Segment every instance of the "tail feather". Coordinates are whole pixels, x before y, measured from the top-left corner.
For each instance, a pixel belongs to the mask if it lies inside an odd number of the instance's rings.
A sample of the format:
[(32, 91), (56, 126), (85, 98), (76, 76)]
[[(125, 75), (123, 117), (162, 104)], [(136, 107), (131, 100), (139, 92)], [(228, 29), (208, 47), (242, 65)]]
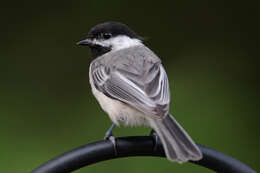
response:
[(195, 160), (199, 160), (202, 158), (202, 154), (200, 150), (191, 138), (179, 124), (171, 115), (167, 115), (164, 119), (160, 120), (151, 120), (151, 125), (154, 130), (155, 130), (159, 137), (162, 142), (167, 158), (172, 161), (176, 161), (180, 163), (186, 162), (190, 160), (197, 161)]

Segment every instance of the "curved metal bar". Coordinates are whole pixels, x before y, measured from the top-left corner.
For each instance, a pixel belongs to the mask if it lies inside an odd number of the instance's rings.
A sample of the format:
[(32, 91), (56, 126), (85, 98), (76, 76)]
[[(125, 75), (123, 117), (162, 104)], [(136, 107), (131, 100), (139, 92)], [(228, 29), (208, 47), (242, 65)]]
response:
[[(65, 153), (45, 163), (39, 167), (32, 171), (32, 173), (68, 173), (79, 169), (85, 166), (99, 162), (111, 159), (123, 157), (138, 156), (150, 156), (165, 157), (164, 151), (160, 142), (157, 142), (157, 146), (155, 147), (156, 142), (155, 142), (153, 137), (149, 136), (135, 136), (131, 137), (126, 137), (116, 138), (116, 147), (117, 151), (115, 153), (113, 144), (109, 141), (104, 140), (102, 141), (96, 142), (79, 147), (71, 151)], [(218, 172), (225, 173), (257, 173), (255, 171), (241, 162), (225, 154), (210, 148), (206, 147), (202, 145), (198, 144), (203, 154), (203, 159), (195, 162), (191, 162)]]

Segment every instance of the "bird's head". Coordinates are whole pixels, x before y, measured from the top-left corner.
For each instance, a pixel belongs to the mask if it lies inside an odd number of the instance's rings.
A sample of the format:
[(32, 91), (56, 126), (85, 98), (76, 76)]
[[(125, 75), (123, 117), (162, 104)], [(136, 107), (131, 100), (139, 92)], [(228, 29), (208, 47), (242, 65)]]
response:
[(92, 54), (94, 58), (102, 55), (106, 53), (111, 51), (115, 51), (133, 46), (139, 45), (142, 44), (141, 38), (133, 31), (126, 25), (118, 22), (107, 22), (105, 23), (99, 24), (93, 27), (89, 32), (87, 38), (78, 42), (77, 44), (79, 45), (88, 46), (91, 50)]

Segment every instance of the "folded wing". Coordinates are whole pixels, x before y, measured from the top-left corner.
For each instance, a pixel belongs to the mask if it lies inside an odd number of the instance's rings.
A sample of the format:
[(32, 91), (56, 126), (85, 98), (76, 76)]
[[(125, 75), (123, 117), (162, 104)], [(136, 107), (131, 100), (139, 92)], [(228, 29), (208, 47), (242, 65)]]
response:
[(143, 62), (142, 67), (135, 66), (131, 65), (127, 65), (123, 68), (118, 68), (105, 66), (104, 64), (100, 64), (92, 68), (92, 76), (94, 84), (98, 90), (102, 92), (107, 96), (114, 99), (118, 100), (130, 105), (135, 108), (143, 112), (148, 116), (155, 119), (160, 119), (167, 115), (169, 108), (170, 98), (170, 94), (168, 80), (166, 73), (161, 63)]

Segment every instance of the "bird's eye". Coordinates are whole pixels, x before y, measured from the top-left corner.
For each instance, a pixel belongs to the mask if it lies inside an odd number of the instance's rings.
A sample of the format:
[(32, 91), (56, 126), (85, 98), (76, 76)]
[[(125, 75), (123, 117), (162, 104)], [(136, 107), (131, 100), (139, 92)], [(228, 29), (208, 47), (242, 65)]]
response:
[(104, 33), (103, 36), (104, 39), (108, 39), (111, 38), (112, 34), (108, 33)]

